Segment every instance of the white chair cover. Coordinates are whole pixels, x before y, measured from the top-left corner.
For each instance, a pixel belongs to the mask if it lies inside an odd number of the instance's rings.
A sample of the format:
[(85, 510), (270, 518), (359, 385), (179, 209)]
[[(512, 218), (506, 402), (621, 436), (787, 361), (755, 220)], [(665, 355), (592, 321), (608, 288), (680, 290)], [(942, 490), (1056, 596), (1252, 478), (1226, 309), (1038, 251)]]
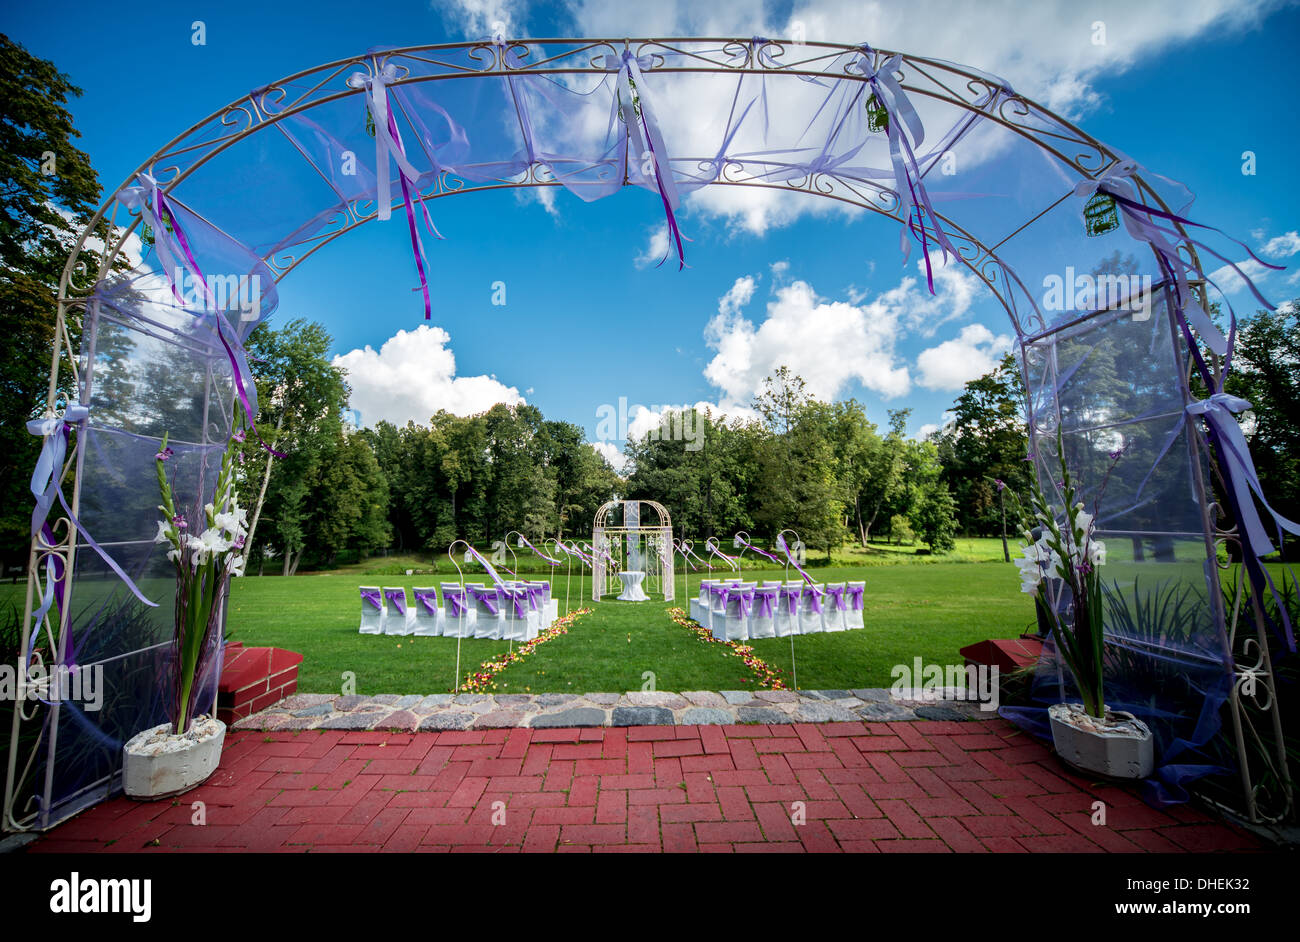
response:
[(814, 585), (804, 584), (801, 594), (799, 625), (801, 634), (821, 633), (823, 629), (823, 614), (825, 591), (825, 587), (821, 585)]
[(727, 589), (724, 604), (724, 614), (720, 619), (715, 617), (715, 637), (730, 641), (742, 641), (748, 639), (748, 622), (753, 603), (754, 589), (738, 585), (733, 585)]
[(476, 615), (475, 627), (473, 637), (477, 639), (491, 639), (498, 640), (502, 638), (503, 624), (503, 614), (502, 610), (503, 590), (492, 587), (466, 585), (467, 590)]
[(384, 587), (383, 592), (386, 605), (386, 614), (384, 626), (384, 633), (390, 635), (405, 636), (410, 634), (414, 627), (411, 614), (408, 610), (405, 587)]
[(441, 636), (444, 626), (444, 612), (438, 605), (438, 599), (436, 589), (432, 587), (417, 587), (412, 589), (413, 603), (411, 610), (414, 616), (414, 636)]
[(443, 635), (449, 637), (472, 638), (475, 632), (476, 622), (476, 613), (467, 593), (467, 588), (458, 583), (441, 583), (443, 603)]
[(533, 597), (526, 584), (513, 584), (498, 592), (498, 597), (501, 601), (502, 619), (501, 639), (522, 642), (529, 638), (531, 628), (532, 636), (536, 635), (538, 611), (534, 606)]
[(857, 629), (864, 628), (864, 604), (865, 582), (848, 582), (846, 594), (848, 602), (847, 610), (845, 614), (846, 629)]
[(775, 637), (786, 637), (800, 633), (799, 614), (802, 580), (784, 583), (778, 590), (778, 602), (774, 620)]
[(823, 630), (827, 632), (836, 632), (845, 630), (846, 626), (845, 621), (847, 607), (846, 586), (843, 582), (826, 585), (826, 594), (823, 599)]
[(749, 638), (754, 639), (776, 637), (775, 620), (780, 590), (777, 584), (766, 584), (753, 590), (753, 603), (750, 614), (749, 625)]
[(386, 612), (380, 587), (374, 586), (360, 586), (360, 593), (362, 609), (359, 633), (368, 634), (383, 634), (384, 626)]

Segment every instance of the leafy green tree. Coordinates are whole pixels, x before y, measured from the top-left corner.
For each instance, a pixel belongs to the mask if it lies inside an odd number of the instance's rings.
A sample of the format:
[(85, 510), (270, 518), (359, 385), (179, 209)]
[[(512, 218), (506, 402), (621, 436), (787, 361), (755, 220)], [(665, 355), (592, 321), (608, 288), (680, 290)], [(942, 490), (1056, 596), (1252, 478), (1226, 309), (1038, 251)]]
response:
[[(26, 431), (25, 423), (45, 409), (54, 337), (58, 282), (76, 236), (93, 214), (100, 198), (100, 185), (87, 155), (75, 146), (76, 132), (67, 103), (82, 93), (53, 63), (34, 56), (6, 35), (0, 34), (0, 338), (0, 447), (6, 459), (0, 464), (0, 559), (10, 563), (27, 558), (31, 505), (28, 483), (41, 443)], [(75, 318), (68, 328), (74, 345), (80, 334)], [(66, 379), (71, 373), (65, 368), (60, 375)], [(65, 382), (63, 394), (73, 393)]]

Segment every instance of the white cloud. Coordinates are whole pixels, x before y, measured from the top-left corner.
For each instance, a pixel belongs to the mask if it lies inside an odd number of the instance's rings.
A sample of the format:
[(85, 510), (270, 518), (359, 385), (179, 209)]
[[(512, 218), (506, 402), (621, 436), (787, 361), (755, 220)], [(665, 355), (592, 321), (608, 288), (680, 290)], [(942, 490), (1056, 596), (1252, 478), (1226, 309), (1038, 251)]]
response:
[(911, 375), (894, 348), (905, 329), (931, 336), (941, 324), (967, 313), (980, 287), (978, 280), (955, 263), (943, 267), (934, 257), (936, 293), (932, 297), (919, 278), (908, 276), (873, 300), (835, 301), (819, 297), (812, 285), (798, 279), (775, 287), (764, 318), (758, 323), (742, 314), (754, 293), (754, 278), (747, 276), (737, 280), (719, 302), (718, 313), (706, 327), (705, 340), (715, 354), (704, 370), (706, 379), (722, 391), (724, 403), (749, 402), (761, 389), (763, 380), (783, 364), (804, 379), (809, 393), (823, 400), (834, 400), (851, 381), (888, 398), (906, 395), (911, 389)]
[(1272, 274), (1272, 270), (1251, 258), (1236, 262), (1236, 270), (1230, 265), (1224, 265), (1210, 273), (1208, 277), (1224, 294), (1229, 295), (1248, 290), (1246, 283), (1238, 273), (1238, 270), (1258, 286)]
[(1262, 247), (1261, 251), (1265, 256), (1275, 259), (1285, 258), (1300, 252), (1300, 233), (1294, 230), (1268, 240)]
[(433, 0), (431, 5), (436, 9), (444, 10), (469, 39), (479, 39), (500, 34), (507, 38), (515, 38), (519, 25), (512, 14), (512, 8), (517, 10), (527, 5), (509, 0)]
[(925, 423), (919, 428), (915, 437), (920, 441), (924, 441), (931, 435), (940, 430), (941, 425), (934, 423)]
[(589, 443), (593, 449), (608, 461), (612, 468), (619, 474), (624, 474), (626, 467), (626, 457), (613, 442), (597, 441)]
[(348, 382), (352, 389), (351, 403), (360, 412), (363, 423), (372, 426), (383, 419), (400, 426), (410, 420), (425, 424), (440, 409), (459, 415), (469, 415), (484, 411), (497, 403), (517, 404), (525, 401), (515, 387), (503, 385), (493, 376), (457, 376), (454, 353), (448, 346), (450, 335), (441, 327), (422, 325), (411, 331), (400, 330), (376, 351), (370, 345), (334, 357), (333, 364), (347, 371)]
[(669, 248), (669, 240), (667, 224), (660, 224), (649, 229), (647, 247), (643, 253), (635, 257), (633, 261), (637, 268), (644, 268), (661, 263), (666, 259)]
[(917, 358), (917, 365), (920, 372), (919, 383), (928, 389), (952, 391), (961, 389), (965, 383), (991, 371), (1011, 346), (1012, 338), (1006, 335), (995, 335), (981, 323), (964, 326), (958, 337), (922, 351)]

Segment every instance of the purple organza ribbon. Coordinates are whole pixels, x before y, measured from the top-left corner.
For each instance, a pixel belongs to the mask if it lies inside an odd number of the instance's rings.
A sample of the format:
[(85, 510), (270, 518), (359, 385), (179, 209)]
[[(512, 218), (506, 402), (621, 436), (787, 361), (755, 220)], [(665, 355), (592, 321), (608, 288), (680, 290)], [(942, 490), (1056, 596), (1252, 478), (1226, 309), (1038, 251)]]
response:
[[(887, 134), (891, 159), (899, 201), (899, 213), (905, 224), (900, 236), (900, 247), (906, 259), (910, 253), (909, 232), (919, 240), (923, 249), (929, 292), (934, 295), (934, 290), (927, 221), (933, 228), (934, 239), (943, 250), (945, 264), (949, 255), (959, 257), (943, 229), (931, 203), (913, 148), (924, 142), (924, 125), (894, 74), (902, 65), (902, 56), (891, 56), (877, 69), (873, 66), (874, 51), (868, 44), (862, 44), (858, 64), (876, 100), (888, 116)], [(900, 121), (912, 135), (911, 143), (900, 127)]]
[(437, 598), (436, 591), (432, 590), (424, 591), (414, 590), (413, 594), (417, 605), (423, 607), (428, 614), (436, 617), (437, 613)]
[(478, 602), (483, 605), (489, 614), (494, 616), (499, 613), (498, 600), (496, 589), (481, 589), (473, 587), (467, 587), (467, 592), (471, 596)]
[(130, 577), (120, 566), (90, 535), (70, 507), (62, 491), (60, 479), (71, 433), (72, 423), (84, 423), (88, 417), (88, 408), (83, 405), (69, 405), (61, 416), (52, 416), (26, 423), (29, 433), (43, 437), (43, 444), (30, 484), (31, 493), (37, 499), (31, 520), (31, 537), (35, 537), (45, 524), (54, 500), (58, 501), (67, 515), (68, 519), (85, 541), (123, 582), (131, 593), (146, 606), (157, 608), (157, 604), (146, 598)]
[(495, 586), (499, 588), (504, 587), (504, 582), (493, 565), (476, 550), (471, 546), (467, 546), (464, 558), (465, 562), (475, 561), (480, 564), (492, 580)]
[(785, 556), (787, 562), (797, 570), (808, 585), (815, 585), (815, 580), (799, 565), (784, 538), (783, 534), (778, 534), (776, 541), (776, 546)]
[(715, 584), (708, 587), (711, 598), (717, 598), (721, 599), (726, 597), (729, 588), (723, 585)]
[[(431, 319), (431, 300), (426, 270), (427, 258), (420, 235), (410, 188), (418, 181), (420, 174), (406, 157), (404, 146), (388, 97), (387, 85), (397, 80), (396, 68), (390, 63), (380, 67), (377, 61), (374, 75), (363, 72), (352, 73), (346, 81), (350, 88), (364, 89), (366, 104), (375, 127), (376, 162), (377, 218), (383, 220), (391, 219), (391, 191), (389, 157), (396, 161), (399, 171), (399, 180), (425, 307), (425, 319)], [(437, 239), (443, 238), (432, 222), (425, 201), (422, 197), (419, 201), (423, 221), (430, 234)]]
[[(618, 75), (620, 105), (630, 140), (635, 142), (638, 157), (642, 159), (648, 153), (653, 164), (656, 187), (664, 209), (670, 246), (675, 246), (679, 259), (679, 271), (685, 267), (681, 233), (675, 215), (680, 200), (666, 147), (648, 95), (648, 89), (641, 70), (641, 61), (629, 50), (624, 49)], [(668, 259), (667, 252), (659, 265)], [(646, 67), (652, 64), (647, 56)]]
[(444, 602), (451, 617), (459, 618), (465, 614), (467, 610), (466, 590), (462, 588), (450, 588), (444, 587), (443, 592)]
[(534, 610), (539, 610), (544, 606), (546, 586), (528, 584), (525, 588), (528, 598), (530, 608)]
[(781, 566), (781, 561), (774, 556), (759, 548), (750, 541), (743, 537), (741, 533), (737, 533), (734, 539), (734, 546), (742, 550), (748, 549)]
[(404, 590), (385, 590), (384, 595), (387, 601), (391, 603), (399, 615), (405, 616), (406, 612), (406, 598)]
[(540, 558), (544, 560), (553, 567), (560, 565), (560, 561), (551, 557), (537, 548), (520, 533), (518, 540), (519, 544), (530, 549)]
[(769, 618), (774, 616), (779, 591), (774, 587), (755, 589), (753, 598), (757, 606), (757, 610), (754, 617), (763, 618)]
[(752, 588), (738, 587), (732, 587), (727, 590), (727, 596), (726, 603), (729, 607), (732, 601), (738, 602), (741, 614), (746, 617), (750, 615), (754, 598), (754, 591)]
[(836, 611), (845, 611), (847, 607), (845, 586), (841, 585), (829, 585), (826, 590), (827, 594), (830, 596)]
[(861, 611), (864, 607), (864, 599), (865, 585), (849, 585), (847, 588), (847, 595), (849, 602), (850, 608), (855, 611)]
[(711, 555), (717, 556), (725, 562), (728, 568), (735, 571), (739, 571), (738, 558), (731, 557), (721, 552), (716, 539), (710, 538), (705, 544)]
[(179, 219), (171, 208), (162, 189), (151, 175), (142, 172), (137, 174), (140, 186), (123, 188), (118, 194), (118, 201), (129, 210), (138, 210), (154, 232), (154, 246), (176, 299), (183, 309), (188, 309), (176, 277), (182, 265), (175, 263), (165, 221), (169, 223), (182, 253), (184, 267), (202, 291), (207, 312), (214, 318), (216, 333), (226, 353), (232, 369), (232, 378), (241, 401), (249, 427), (267, 452), (282, 459), (285, 455), (268, 445), (258, 432), (255, 423), (258, 412), (256, 390), (241, 343), (236, 337), (233, 345), (227, 338), (223, 327), (224, 315), (193, 254)]
[(362, 600), (371, 604), (376, 610), (383, 611), (383, 606), (381, 593), (377, 590), (368, 590), (362, 589), (360, 593)]
[(786, 603), (788, 613), (793, 616), (798, 613), (798, 606), (801, 593), (800, 588), (796, 587), (782, 586), (779, 591), (781, 599)]
[(803, 592), (803, 597), (811, 599), (811, 603), (810, 607), (812, 612), (818, 614), (822, 614), (822, 596), (826, 593), (823, 588), (814, 584), (805, 586)]
[(697, 567), (690, 561), (690, 557), (686, 548), (680, 541), (673, 540), (673, 549), (682, 556), (684, 562), (692, 571), (696, 571)]
[(526, 618), (530, 610), (536, 609), (531, 591), (527, 586), (510, 590), (510, 598), (513, 604), (514, 611), (516, 618)]

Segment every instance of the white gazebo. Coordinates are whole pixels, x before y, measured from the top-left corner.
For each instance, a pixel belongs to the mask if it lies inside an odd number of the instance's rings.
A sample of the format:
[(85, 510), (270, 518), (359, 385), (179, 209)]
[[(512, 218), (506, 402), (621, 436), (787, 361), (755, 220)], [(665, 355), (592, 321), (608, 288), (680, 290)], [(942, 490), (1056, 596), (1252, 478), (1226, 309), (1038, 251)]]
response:
[(640, 601), (659, 595), (665, 602), (675, 599), (674, 559), (671, 521), (667, 509), (655, 501), (614, 499), (601, 506), (594, 519), (592, 541), (593, 569), (593, 602), (609, 594), (617, 594), (621, 600)]

